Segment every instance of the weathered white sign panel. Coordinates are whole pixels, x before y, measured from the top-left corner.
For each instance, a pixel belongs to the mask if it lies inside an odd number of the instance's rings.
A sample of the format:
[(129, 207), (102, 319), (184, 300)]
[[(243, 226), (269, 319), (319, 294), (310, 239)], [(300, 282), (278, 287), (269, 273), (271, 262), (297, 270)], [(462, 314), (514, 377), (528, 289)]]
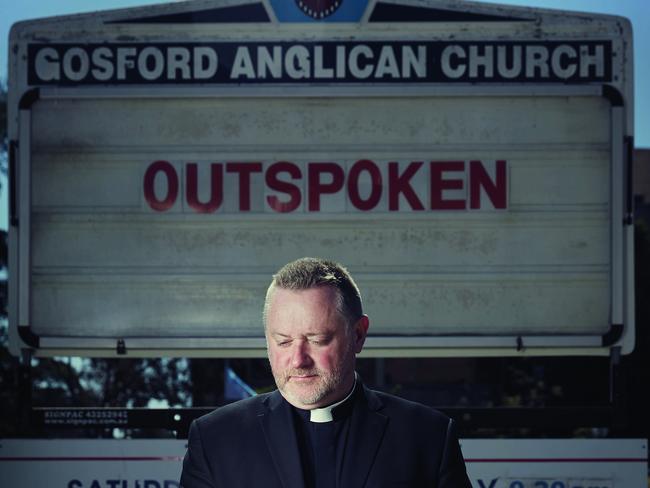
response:
[[(465, 439), (461, 444), (472, 486), (478, 488), (642, 488), (647, 481), (647, 440), (633, 439)], [(47, 486), (71, 488), (177, 488), (187, 441), (154, 439), (140, 440), (4, 440), (0, 441), (0, 464), (5, 484), (27, 488), (40, 488)]]
[(29, 347), (39, 354), (228, 355), (265, 355), (261, 318), (263, 295), (272, 273), (289, 260), (308, 255), (327, 257), (346, 263), (359, 282), (372, 326), (366, 355), (608, 354), (610, 346), (633, 350), (633, 284), (628, 169), (632, 130), (631, 30), (624, 18), (432, 1), (392, 5), (371, 1), (363, 8), (324, 13), (318, 23), (284, 5), (197, 2), (20, 23), (12, 28), (10, 71), (10, 139), (12, 143), (11, 322), (13, 351)]
[(637, 439), (467, 439), (460, 442), (473, 488), (594, 488), (645, 487), (647, 480), (647, 440)]
[(188, 442), (177, 440), (143, 439), (133, 440), (10, 440), (0, 440), (0, 465), (3, 475), (3, 484), (13, 487), (34, 488), (50, 487), (73, 488), (179, 488), (183, 457)]

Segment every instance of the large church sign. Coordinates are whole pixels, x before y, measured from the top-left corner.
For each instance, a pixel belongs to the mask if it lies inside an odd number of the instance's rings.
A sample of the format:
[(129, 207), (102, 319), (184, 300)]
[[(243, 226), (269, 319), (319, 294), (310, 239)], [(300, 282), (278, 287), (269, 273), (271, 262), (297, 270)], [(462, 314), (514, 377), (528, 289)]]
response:
[(347, 265), (359, 282), (371, 324), (366, 356), (539, 354), (609, 354), (611, 346), (630, 353), (634, 345), (630, 164), (633, 105), (631, 28), (626, 18), (438, 0), (290, 0), (200, 0), (16, 23), (10, 36), (9, 119), (11, 200), (10, 251), (10, 324), (12, 352), (30, 348), (40, 355), (127, 355), (264, 356), (261, 314), (263, 295), (272, 273), (288, 261), (304, 256), (330, 257)]

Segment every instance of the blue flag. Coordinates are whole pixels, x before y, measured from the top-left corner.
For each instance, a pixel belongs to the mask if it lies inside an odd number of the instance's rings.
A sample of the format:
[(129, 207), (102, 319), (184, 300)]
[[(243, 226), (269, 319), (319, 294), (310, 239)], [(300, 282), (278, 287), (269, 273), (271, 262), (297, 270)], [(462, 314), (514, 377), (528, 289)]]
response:
[(224, 397), (228, 400), (237, 400), (257, 395), (257, 393), (248, 385), (234, 372), (230, 366), (226, 366), (224, 370)]

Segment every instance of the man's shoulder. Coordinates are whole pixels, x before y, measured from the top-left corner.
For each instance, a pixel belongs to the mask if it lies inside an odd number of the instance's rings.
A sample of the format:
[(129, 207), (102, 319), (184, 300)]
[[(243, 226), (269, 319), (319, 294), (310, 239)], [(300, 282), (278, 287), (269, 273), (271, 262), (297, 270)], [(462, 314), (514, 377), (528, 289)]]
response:
[[(393, 442), (409, 442), (414, 443), (424, 449), (433, 448), (437, 449), (449, 438), (449, 432), (454, 430), (454, 425), (449, 417), (435, 408), (380, 391), (369, 390), (367, 394), (369, 408), (387, 419), (387, 428), (386, 435), (391, 438)], [(370, 405), (375, 402), (374, 408)]]
[(393, 415), (397, 415), (415, 420), (420, 420), (427, 419), (432, 422), (441, 424), (446, 426), (449, 422), (450, 418), (440, 411), (432, 407), (413, 401), (409, 400), (384, 392), (373, 390), (368, 390), (368, 396), (374, 396), (377, 402), (378, 411), (389, 416)]
[(266, 404), (275, 392), (271, 392), (258, 395), (237, 401), (217, 408), (209, 413), (200, 417), (195, 421), (203, 428), (209, 428), (216, 425), (223, 427), (230, 425), (241, 424), (254, 419), (266, 410)]

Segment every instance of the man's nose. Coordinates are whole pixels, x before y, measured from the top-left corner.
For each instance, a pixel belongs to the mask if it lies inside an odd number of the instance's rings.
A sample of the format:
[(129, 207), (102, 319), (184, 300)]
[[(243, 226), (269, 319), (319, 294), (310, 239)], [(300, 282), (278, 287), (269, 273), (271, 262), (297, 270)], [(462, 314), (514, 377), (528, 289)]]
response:
[(292, 368), (304, 368), (312, 366), (312, 360), (309, 354), (308, 345), (307, 341), (298, 341), (294, 344), (294, 348), (292, 356)]

